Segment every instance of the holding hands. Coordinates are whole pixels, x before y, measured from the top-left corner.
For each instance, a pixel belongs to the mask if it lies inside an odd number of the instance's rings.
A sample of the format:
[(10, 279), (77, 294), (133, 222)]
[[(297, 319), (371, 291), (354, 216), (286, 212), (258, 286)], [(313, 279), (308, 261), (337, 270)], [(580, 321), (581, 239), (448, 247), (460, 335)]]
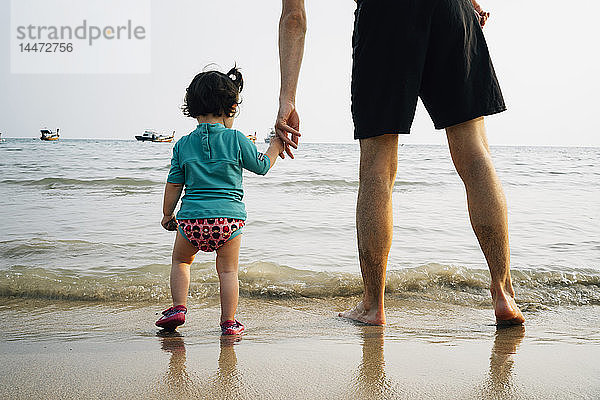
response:
[(284, 152), (285, 147), (282, 140), (277, 136), (273, 136), (270, 141), (269, 150), (273, 149), (276, 154), (280, 154)]
[(269, 158), (270, 162), (270, 168), (272, 168), (280, 155), (284, 152), (284, 144), (281, 139), (277, 136), (272, 136), (270, 139), (270, 143), (265, 155)]
[[(294, 157), (291, 148), (297, 149), (298, 145), (298, 140), (301, 135), (299, 131), (299, 117), (294, 104), (290, 102), (285, 101), (280, 103), (279, 111), (277, 116), (275, 125), (276, 137), (282, 141), (284, 148), (279, 152), (279, 156), (283, 159), (286, 153), (293, 159)], [(288, 136), (289, 133), (292, 136)]]

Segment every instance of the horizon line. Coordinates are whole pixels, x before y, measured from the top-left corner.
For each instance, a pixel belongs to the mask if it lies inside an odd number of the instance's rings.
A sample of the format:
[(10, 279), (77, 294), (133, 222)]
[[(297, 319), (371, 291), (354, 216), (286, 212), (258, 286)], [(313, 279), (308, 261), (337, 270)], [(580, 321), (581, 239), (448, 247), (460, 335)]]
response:
[[(562, 147), (585, 148), (600, 148), (600, 145), (568, 144), (498, 144), (491, 143), (490, 146), (507, 147)], [(78, 138), (60, 138), (60, 140), (87, 140), (110, 141), (138, 141), (134, 138), (130, 139), (128, 138), (99, 138), (82, 137)], [(398, 143), (401, 145), (435, 146), (446, 147), (448, 146), (446, 144), (426, 143)], [(357, 141), (350, 141), (346, 142), (303, 142), (306, 144), (330, 144), (334, 145), (347, 144), (353, 144)], [(35, 139), (39, 140), (39, 137), (35, 136), (29, 136), (27, 137), (6, 137), (1, 139)], [(263, 143), (262, 141), (257, 143)]]

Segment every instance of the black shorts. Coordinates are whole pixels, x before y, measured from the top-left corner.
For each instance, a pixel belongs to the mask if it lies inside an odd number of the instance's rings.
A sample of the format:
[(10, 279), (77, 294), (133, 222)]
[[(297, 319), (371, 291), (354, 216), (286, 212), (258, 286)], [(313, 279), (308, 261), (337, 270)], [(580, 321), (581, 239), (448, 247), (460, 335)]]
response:
[(352, 112), (355, 128), (354, 139), (366, 138), (389, 133), (409, 133), (414, 116), (417, 100), (420, 96), (434, 123), (436, 129), (441, 129), (479, 117), (500, 112), (506, 109), (478, 17), (469, 0), (358, 0), (355, 18), (353, 38), (352, 97)]

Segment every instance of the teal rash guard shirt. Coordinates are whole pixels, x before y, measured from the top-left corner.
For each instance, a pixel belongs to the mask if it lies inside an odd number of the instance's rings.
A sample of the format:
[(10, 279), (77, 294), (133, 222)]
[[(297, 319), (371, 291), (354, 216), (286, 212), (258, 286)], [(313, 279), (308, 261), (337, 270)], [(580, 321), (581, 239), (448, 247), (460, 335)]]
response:
[(184, 184), (185, 192), (176, 219), (191, 219), (225, 217), (245, 220), (247, 215), (243, 201), (243, 168), (261, 175), (266, 175), (270, 167), (270, 159), (258, 151), (255, 145), (243, 134), (237, 130), (225, 128), (224, 125), (203, 123), (198, 125), (194, 131), (178, 140), (174, 147), (167, 183)]

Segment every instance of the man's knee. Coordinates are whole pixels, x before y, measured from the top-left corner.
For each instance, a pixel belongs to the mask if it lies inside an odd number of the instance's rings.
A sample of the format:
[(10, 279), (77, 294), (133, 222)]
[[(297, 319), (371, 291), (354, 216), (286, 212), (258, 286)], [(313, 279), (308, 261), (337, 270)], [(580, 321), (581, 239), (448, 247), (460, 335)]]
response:
[(391, 198), (392, 192), (393, 192), (394, 180), (387, 175), (368, 174), (365, 176), (361, 176), (359, 184), (359, 198), (366, 200), (371, 206), (375, 206), (375, 203), (383, 202), (387, 198)]
[(455, 167), (460, 177), (465, 183), (480, 182), (489, 178), (495, 171), (491, 157), (488, 153), (481, 153), (479, 154), (473, 154), (469, 157), (461, 158), (455, 161)]
[(379, 185), (392, 186), (395, 179), (397, 164), (397, 147), (398, 139), (397, 135), (383, 135), (375, 137), (360, 140), (360, 147), (361, 151), (360, 162), (360, 176), (361, 184)]
[(493, 172), (494, 169), (486, 137), (483, 118), (478, 118), (446, 129), (450, 150), (453, 162), (458, 173), (465, 182), (479, 179)]

